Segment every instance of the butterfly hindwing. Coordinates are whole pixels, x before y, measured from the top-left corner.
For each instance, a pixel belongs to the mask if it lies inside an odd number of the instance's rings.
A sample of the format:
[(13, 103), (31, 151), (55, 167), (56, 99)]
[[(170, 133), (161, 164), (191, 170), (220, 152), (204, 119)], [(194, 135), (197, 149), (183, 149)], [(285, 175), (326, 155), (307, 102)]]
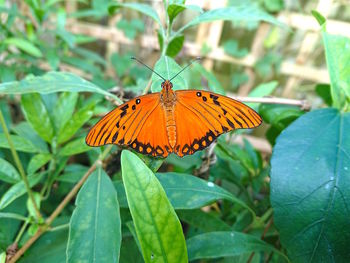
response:
[(220, 134), (236, 129), (254, 128), (261, 124), (261, 118), (254, 110), (240, 102), (224, 96), (210, 92), (198, 90), (181, 90), (176, 92), (175, 118), (177, 131), (177, 141), (174, 149), (175, 153), (181, 156), (192, 154), (197, 151), (205, 148), (213, 142)]
[[(121, 105), (104, 116), (89, 132), (86, 138), (86, 143), (90, 146), (99, 146), (109, 144), (128, 145), (136, 151), (141, 153), (148, 154), (155, 156), (161, 156), (161, 153), (167, 154), (165, 147), (167, 145), (166, 136), (164, 114), (161, 110), (161, 107), (159, 97), (159, 93), (154, 93), (135, 98)], [(156, 124), (160, 127), (164, 127), (164, 129), (158, 129), (158, 127), (154, 127)]]

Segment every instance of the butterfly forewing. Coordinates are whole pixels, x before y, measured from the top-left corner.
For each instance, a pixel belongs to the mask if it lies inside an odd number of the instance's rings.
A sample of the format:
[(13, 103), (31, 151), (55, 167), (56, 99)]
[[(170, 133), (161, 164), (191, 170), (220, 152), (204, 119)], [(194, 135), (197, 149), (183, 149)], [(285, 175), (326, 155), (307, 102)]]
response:
[(261, 123), (261, 118), (254, 110), (240, 102), (230, 98), (217, 94), (209, 92), (197, 90), (182, 90), (176, 92), (176, 97), (175, 116), (177, 135), (177, 140), (174, 152), (180, 156), (188, 155), (205, 148), (209, 145), (221, 134), (235, 129), (252, 128), (259, 126)]
[[(160, 104), (159, 93), (154, 93), (135, 98), (123, 104), (110, 112), (95, 125), (89, 132), (86, 138), (86, 143), (90, 146), (99, 146), (109, 144), (128, 145), (137, 151), (146, 154), (157, 156), (167, 153), (165, 148), (168, 144), (166, 138), (164, 114)], [(158, 122), (160, 128), (156, 126)]]

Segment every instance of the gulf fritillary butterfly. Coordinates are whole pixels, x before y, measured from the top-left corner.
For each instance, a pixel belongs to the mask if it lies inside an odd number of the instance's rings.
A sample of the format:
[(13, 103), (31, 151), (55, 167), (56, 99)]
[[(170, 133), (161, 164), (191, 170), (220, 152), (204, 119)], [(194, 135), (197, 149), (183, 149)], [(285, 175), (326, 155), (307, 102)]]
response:
[(261, 117), (253, 109), (234, 99), (211, 92), (200, 90), (173, 90), (171, 80), (181, 72), (167, 81), (156, 72), (155, 73), (165, 80), (161, 85), (162, 91), (137, 97), (121, 105), (104, 116), (89, 132), (86, 138), (86, 143), (90, 146), (100, 146), (108, 144), (114, 144), (128, 146), (140, 153), (165, 158), (169, 153), (174, 153), (181, 157), (192, 154), (207, 147), (221, 134), (237, 129), (245, 129), (254, 128), (260, 125), (262, 121)]

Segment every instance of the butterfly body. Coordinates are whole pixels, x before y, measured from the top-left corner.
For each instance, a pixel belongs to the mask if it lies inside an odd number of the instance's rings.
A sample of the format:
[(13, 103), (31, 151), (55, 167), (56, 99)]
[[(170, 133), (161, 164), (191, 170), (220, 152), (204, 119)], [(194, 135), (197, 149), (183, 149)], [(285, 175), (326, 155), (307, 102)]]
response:
[(164, 157), (173, 152), (181, 157), (203, 149), (210, 145), (219, 135), (235, 129), (244, 129), (258, 127), (261, 123), (261, 117), (252, 109), (240, 102), (215, 93), (199, 90), (174, 90), (171, 82), (167, 80), (162, 83), (161, 92), (144, 95), (131, 100), (113, 110), (98, 122), (89, 132), (86, 138), (86, 143), (91, 146), (98, 146), (110, 144), (126, 145), (141, 153), (159, 157)]

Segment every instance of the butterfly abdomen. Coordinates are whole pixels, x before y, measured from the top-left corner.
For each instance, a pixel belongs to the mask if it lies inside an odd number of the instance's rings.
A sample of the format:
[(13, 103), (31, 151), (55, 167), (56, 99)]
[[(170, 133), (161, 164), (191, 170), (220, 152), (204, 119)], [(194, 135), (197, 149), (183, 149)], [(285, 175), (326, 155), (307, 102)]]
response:
[(176, 125), (174, 111), (174, 106), (167, 106), (166, 108), (165, 106), (165, 110), (166, 128), (169, 144), (173, 149), (176, 143)]

